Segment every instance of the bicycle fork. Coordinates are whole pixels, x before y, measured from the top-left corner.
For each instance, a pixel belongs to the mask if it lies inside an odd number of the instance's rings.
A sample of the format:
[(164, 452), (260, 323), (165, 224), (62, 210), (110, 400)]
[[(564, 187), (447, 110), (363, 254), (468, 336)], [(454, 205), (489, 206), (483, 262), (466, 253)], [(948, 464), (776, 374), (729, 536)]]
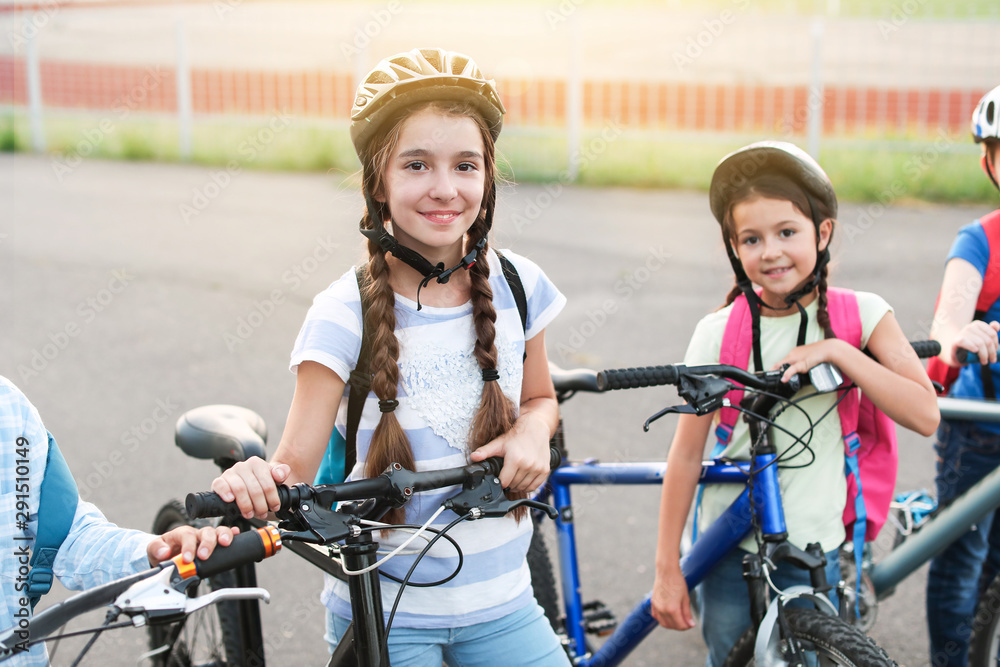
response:
[[(388, 664), (388, 656), (384, 654), (386, 637), (378, 571), (374, 568), (363, 574), (349, 576), (348, 582), (352, 604), (352, 622), (327, 665), (356, 665), (360, 667), (383, 667)], [(370, 533), (365, 532), (355, 537), (348, 537), (340, 551), (345, 571), (358, 571), (375, 565), (377, 546)]]

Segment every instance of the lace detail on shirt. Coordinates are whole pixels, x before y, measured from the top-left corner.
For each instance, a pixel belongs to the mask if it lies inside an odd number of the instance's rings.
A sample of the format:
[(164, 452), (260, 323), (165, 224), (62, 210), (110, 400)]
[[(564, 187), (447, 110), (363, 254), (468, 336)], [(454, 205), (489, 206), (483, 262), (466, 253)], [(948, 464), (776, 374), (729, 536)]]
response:
[[(475, 343), (474, 332), (470, 329), (461, 335), (443, 342), (411, 339), (406, 330), (399, 332), (401, 345), (400, 372), (408, 406), (418, 413), (435, 434), (446, 440), (450, 446), (461, 451), (467, 451), (469, 431), (476, 412), (480, 406), (483, 383), (479, 366), (472, 351)], [(496, 341), (498, 360), (499, 383), (505, 395), (518, 405), (521, 387), (522, 364), (517, 344), (512, 341), (504, 340), (498, 330)]]

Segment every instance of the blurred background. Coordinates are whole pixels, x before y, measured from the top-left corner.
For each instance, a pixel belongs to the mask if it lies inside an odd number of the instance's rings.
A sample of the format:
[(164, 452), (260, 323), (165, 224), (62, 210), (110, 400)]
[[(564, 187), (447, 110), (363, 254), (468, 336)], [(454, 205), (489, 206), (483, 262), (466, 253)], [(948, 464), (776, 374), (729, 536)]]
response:
[[(384, 2), (213, 0), (96, 0), (24, 2), (1, 0), (0, 11), (0, 149), (59, 152), (66, 171), (85, 156), (188, 161), (281, 169), (354, 171), (357, 165), (345, 132), (333, 131), (346, 126), (356, 83), (383, 56), (421, 46), (441, 46), (473, 55), (487, 75), (495, 77), (509, 112), (500, 146), (517, 181), (558, 181), (600, 185), (704, 187), (720, 151), (765, 136), (796, 141), (823, 160), (843, 198), (875, 199), (895, 177), (907, 176), (908, 196), (945, 201), (977, 201), (991, 196), (989, 184), (976, 176), (967, 124), (975, 101), (995, 85), (1000, 67), (1000, 5), (989, 1), (901, 0), (890, 2), (778, 0), (643, 1), (577, 0), (481, 2), (391, 0)], [(913, 156), (928, 150), (940, 169), (927, 169)]]

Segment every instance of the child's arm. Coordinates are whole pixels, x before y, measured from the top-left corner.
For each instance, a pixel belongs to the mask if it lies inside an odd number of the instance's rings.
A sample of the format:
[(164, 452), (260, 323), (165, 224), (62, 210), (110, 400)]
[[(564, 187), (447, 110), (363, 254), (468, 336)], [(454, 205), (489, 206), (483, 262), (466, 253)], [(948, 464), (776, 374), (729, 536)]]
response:
[(263, 519), (269, 511), (276, 511), (280, 506), (275, 483), (295, 484), (301, 482), (312, 483), (314, 479), (334, 426), (339, 404), (343, 395), (345, 383), (334, 371), (317, 362), (305, 361), (298, 366), (295, 391), (281, 441), (270, 463), (256, 457), (236, 464), (213, 481), (211, 489), (228, 502), (235, 501), (245, 517), (256, 516)]
[(786, 363), (790, 366), (782, 376), (786, 382), (794, 373), (804, 373), (820, 363), (831, 362), (855, 382), (877, 407), (893, 420), (903, 426), (926, 436), (933, 434), (940, 420), (934, 389), (920, 361), (892, 313), (888, 311), (879, 322), (868, 339), (868, 348), (879, 361), (874, 360), (847, 342), (839, 339), (826, 339), (815, 343), (794, 348), (776, 367)]
[(694, 627), (687, 586), (680, 569), (680, 543), (701, 470), (704, 447), (712, 422), (712, 415), (700, 416), (686, 414), (680, 416), (674, 438), (668, 456), (661, 497), (654, 583), (652, 597), (652, 614), (660, 624), (670, 629), (685, 630)]
[(952, 366), (959, 366), (956, 356), (957, 349), (961, 348), (978, 354), (980, 363), (995, 363), (997, 359), (998, 335), (1000, 323), (974, 320), (975, 308), (983, 283), (982, 277), (977, 269), (965, 259), (953, 258), (947, 263), (938, 303), (930, 333), (931, 338), (940, 342), (942, 348), (939, 359)]
[(549, 473), (549, 442), (558, 425), (558, 403), (549, 370), (543, 330), (525, 343), (526, 356), (524, 364), (520, 408), (520, 413), (512, 429), (505, 434), (484, 445), (471, 454), (471, 460), (480, 461), (492, 456), (504, 457), (504, 465), (499, 477), (504, 488), (509, 488), (513, 491), (530, 491), (542, 486)]

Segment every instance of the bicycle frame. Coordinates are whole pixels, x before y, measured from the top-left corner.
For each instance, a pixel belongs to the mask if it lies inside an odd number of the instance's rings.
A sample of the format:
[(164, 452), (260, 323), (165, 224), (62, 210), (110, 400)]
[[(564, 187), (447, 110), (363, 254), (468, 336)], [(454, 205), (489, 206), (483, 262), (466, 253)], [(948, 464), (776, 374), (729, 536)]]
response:
[[(986, 515), (1000, 507), (1000, 468), (997, 468), (940, 512), (926, 521), (918, 532), (908, 538), (881, 561), (872, 566), (870, 577), (877, 599), (882, 599), (890, 595), (899, 583), (961, 536), (967, 532)], [(940, 398), (938, 402), (943, 418), (957, 420), (988, 421), (1000, 422), (1000, 405), (979, 400)]]
[[(587, 655), (584, 621), (570, 487), (576, 485), (662, 485), (667, 463), (601, 463), (588, 461), (581, 464), (564, 464), (551, 473), (548, 482), (534, 499), (553, 504), (557, 508), (556, 528), (567, 633), (577, 666), (588, 667), (594, 665), (611, 666), (620, 664), (658, 624), (651, 614), (651, 599), (649, 594), (632, 610), (615, 631), (593, 655)], [(699, 538), (680, 563), (689, 588), (696, 586), (715, 565), (750, 533), (752, 526), (749, 488), (745, 488), (738, 498)], [(773, 464), (775, 453), (759, 454), (754, 461), (754, 502), (764, 534), (779, 540), (785, 533), (784, 515), (780, 497), (777, 466)], [(702, 482), (747, 485), (749, 464), (736, 465), (713, 460), (703, 462)]]

